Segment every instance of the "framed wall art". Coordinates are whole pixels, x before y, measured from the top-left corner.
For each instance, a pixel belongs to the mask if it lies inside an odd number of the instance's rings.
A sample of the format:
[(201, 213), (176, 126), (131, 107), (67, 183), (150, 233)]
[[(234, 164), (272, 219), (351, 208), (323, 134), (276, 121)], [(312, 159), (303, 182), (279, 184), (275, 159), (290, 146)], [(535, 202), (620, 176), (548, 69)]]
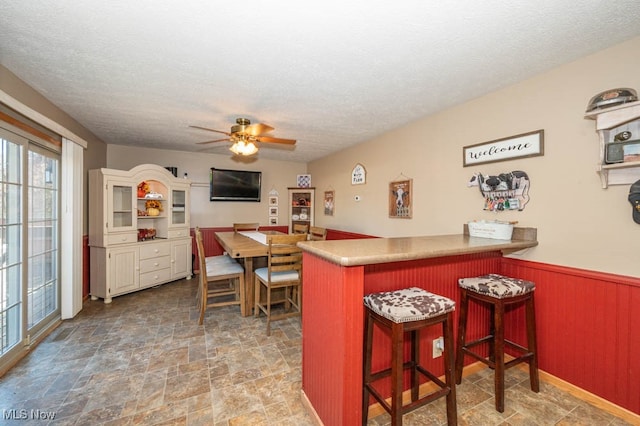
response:
[(409, 219), (412, 218), (412, 179), (408, 179), (404, 180), (394, 181), (389, 184), (389, 200), (388, 209), (390, 218), (405, 218)]
[(278, 207), (269, 206), (269, 217), (278, 216)]
[(329, 216), (333, 216), (334, 212), (335, 204), (334, 203), (335, 194), (333, 190), (329, 190), (331, 191), (325, 191), (324, 194), (324, 215)]
[(311, 175), (309, 174), (305, 174), (301, 175), (297, 175), (297, 186), (300, 188), (309, 188), (311, 185)]
[(268, 202), (269, 206), (278, 206), (278, 196), (269, 196)]
[(463, 167), (475, 165), (509, 160), (516, 158), (532, 157), (544, 155), (544, 129), (530, 132), (491, 141), (463, 147)]

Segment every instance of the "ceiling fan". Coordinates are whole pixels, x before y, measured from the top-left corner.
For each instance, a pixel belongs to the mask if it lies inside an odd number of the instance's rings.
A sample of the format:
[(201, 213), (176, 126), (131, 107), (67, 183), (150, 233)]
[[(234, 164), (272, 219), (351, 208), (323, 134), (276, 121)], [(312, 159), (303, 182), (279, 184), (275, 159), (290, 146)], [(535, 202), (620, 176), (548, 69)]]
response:
[(277, 138), (264, 135), (274, 130), (274, 128), (268, 125), (260, 123), (252, 124), (248, 118), (236, 118), (236, 125), (232, 126), (229, 132), (198, 126), (188, 126), (190, 127), (226, 135), (226, 138), (219, 139), (201, 142), (197, 142), (197, 144), (205, 144), (229, 141), (234, 143), (229, 149), (236, 154), (247, 156), (255, 154), (258, 150), (255, 144), (256, 142), (266, 144), (271, 143), (289, 145), (295, 145), (297, 140)]

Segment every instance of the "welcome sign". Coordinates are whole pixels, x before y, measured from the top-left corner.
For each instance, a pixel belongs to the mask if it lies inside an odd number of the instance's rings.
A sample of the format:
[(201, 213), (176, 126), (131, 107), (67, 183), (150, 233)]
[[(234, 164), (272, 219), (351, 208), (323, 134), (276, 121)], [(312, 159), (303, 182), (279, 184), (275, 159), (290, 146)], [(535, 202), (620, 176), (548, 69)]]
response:
[(463, 147), (463, 167), (474, 165), (508, 160), (516, 158), (540, 156), (544, 154), (544, 129), (509, 137), (473, 145)]

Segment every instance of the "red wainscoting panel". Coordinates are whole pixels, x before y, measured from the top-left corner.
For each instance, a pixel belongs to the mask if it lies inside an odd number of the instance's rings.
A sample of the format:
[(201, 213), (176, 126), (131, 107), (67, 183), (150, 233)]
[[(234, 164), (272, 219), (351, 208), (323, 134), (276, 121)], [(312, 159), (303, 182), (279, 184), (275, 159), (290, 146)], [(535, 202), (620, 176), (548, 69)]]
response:
[[(316, 412), (326, 425), (339, 425), (358, 424), (362, 387), (362, 334), (364, 309), (361, 302), (355, 305), (345, 301), (354, 299), (354, 294), (362, 294), (363, 267), (344, 268), (336, 264), (325, 262), (314, 256), (304, 253), (303, 282), (312, 275), (317, 282), (326, 284), (315, 286), (303, 286), (303, 300), (314, 302), (304, 304), (302, 319), (303, 353), (302, 363), (303, 373), (302, 380), (304, 392), (313, 405)], [(345, 402), (343, 404), (333, 404), (332, 399)]]
[(530, 280), (536, 282), (536, 317), (538, 336), (539, 367), (549, 373), (640, 415), (640, 279), (593, 272), (577, 269), (504, 258), (501, 265), (503, 274)]

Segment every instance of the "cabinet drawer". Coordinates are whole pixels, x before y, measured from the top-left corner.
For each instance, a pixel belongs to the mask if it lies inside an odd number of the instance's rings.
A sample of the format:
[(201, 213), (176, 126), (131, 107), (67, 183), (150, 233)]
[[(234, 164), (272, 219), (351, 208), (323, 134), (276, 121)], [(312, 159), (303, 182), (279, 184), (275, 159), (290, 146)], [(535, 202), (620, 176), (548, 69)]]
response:
[(152, 258), (150, 259), (140, 260), (139, 264), (140, 266), (140, 273), (145, 273), (167, 268), (171, 267), (170, 256), (162, 256), (160, 257)]
[(162, 256), (170, 256), (170, 242), (163, 242), (161, 243), (154, 243), (142, 244), (140, 247), (140, 259), (148, 259), (157, 257)]
[(182, 229), (168, 230), (168, 237), (169, 239), (181, 237), (188, 237), (190, 236), (190, 232), (188, 228), (187, 228)]
[(133, 243), (137, 242), (137, 232), (132, 232), (128, 233), (112, 234), (106, 236), (106, 245), (108, 246), (118, 244), (129, 243)]
[(161, 269), (161, 270), (140, 274), (140, 287), (146, 287), (167, 282), (171, 280), (171, 272), (170, 268)]

